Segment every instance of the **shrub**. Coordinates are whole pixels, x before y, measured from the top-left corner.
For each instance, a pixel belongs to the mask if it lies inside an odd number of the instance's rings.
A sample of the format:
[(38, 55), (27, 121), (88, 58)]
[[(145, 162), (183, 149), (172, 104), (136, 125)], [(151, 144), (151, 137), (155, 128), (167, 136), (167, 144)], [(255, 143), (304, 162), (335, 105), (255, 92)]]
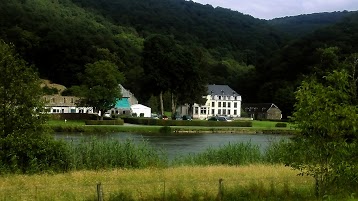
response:
[(278, 122), (280, 123), (276, 123), (275, 126), (276, 127), (287, 127), (287, 124), (286, 123)]
[(167, 120), (158, 119), (144, 118), (128, 118), (124, 117), (123, 119), (125, 123), (137, 124), (142, 125), (147, 125), (168, 126), (202, 126), (211, 127), (209, 126), (218, 127), (252, 127), (252, 121), (235, 121), (231, 122), (203, 121), (205, 120), (197, 121), (187, 121)]
[(69, 170), (69, 151), (68, 147), (66, 143), (62, 141), (54, 140), (52, 136), (43, 134), (44, 135), (40, 135), (26, 136), (26, 134), (23, 136), (14, 136), (10, 135), (5, 138), (0, 138), (0, 146), (2, 149), (0, 152), (0, 168), (1, 172), (14, 173), (28, 173), (51, 172), (61, 172)]
[(124, 123), (125, 122), (121, 119), (117, 119), (115, 120), (89, 120), (85, 121), (85, 124), (88, 125), (123, 125)]
[(160, 133), (165, 134), (169, 134), (173, 131), (171, 131), (171, 127), (167, 126), (164, 126), (160, 128), (159, 131)]

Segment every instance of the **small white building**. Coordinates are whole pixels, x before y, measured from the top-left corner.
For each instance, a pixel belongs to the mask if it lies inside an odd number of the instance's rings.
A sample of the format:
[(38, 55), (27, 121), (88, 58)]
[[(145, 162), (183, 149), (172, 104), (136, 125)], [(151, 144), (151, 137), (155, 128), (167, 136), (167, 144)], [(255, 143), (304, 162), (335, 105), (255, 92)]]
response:
[[(242, 101), (241, 96), (227, 85), (208, 85), (208, 91), (206, 96), (203, 97), (207, 99), (205, 105), (194, 104), (192, 108), (192, 114), (193, 118), (200, 119), (206, 119), (211, 116), (216, 116), (216, 115), (220, 116), (241, 117), (241, 103)], [(189, 112), (188, 106), (181, 106), (179, 109), (179, 113), (183, 115), (191, 114)]]
[(135, 104), (130, 106), (131, 110), (131, 113), (132, 115), (135, 114), (138, 116), (136, 117), (151, 117), (151, 108), (143, 105), (141, 104)]
[(72, 96), (63, 96), (59, 95), (55, 94), (57, 95), (47, 95), (43, 96), (43, 98), (45, 102), (45, 108), (50, 114), (55, 113), (93, 113), (93, 107), (80, 107), (76, 106), (76, 102), (80, 99), (78, 97)]

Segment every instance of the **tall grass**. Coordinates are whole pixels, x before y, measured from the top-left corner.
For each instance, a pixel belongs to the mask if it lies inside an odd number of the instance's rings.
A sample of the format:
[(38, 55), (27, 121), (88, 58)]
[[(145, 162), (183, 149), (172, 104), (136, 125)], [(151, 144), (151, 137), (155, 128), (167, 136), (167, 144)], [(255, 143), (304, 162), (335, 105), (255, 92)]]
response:
[(244, 143), (242, 142), (240, 143), (231, 143), (218, 148), (217, 149), (211, 148), (206, 149), (204, 152), (196, 154), (192, 154), (188, 156), (180, 157), (176, 158), (173, 164), (180, 165), (236, 165), (234, 166), (259, 163), (263, 161), (262, 155), (260, 151), (260, 147), (256, 145), (251, 144), (251, 142)]
[(167, 162), (167, 156), (160, 150), (155, 149), (149, 145), (145, 140), (140, 143), (135, 143), (131, 140), (128, 139), (122, 143), (116, 140), (98, 140), (95, 138), (90, 139), (81, 141), (80, 143), (71, 143), (69, 147), (71, 155), (71, 169), (76, 170), (84, 170), (82, 169), (93, 170), (115, 168), (135, 168), (158, 167), (166, 166)]
[[(81, 200), (96, 200), (96, 183), (101, 182), (103, 186), (104, 200), (171, 200), (215, 200), (218, 193), (218, 182), (219, 178), (223, 178), (224, 192), (224, 200), (310, 200), (314, 197), (312, 193), (314, 183), (312, 178), (306, 176), (302, 177), (296, 176), (298, 172), (281, 165), (250, 165), (241, 167), (223, 166), (191, 167), (186, 166), (171, 168), (122, 169), (107, 170), (99, 171), (78, 171), (61, 174), (17, 175), (8, 175), (0, 176), (0, 200), (50, 200), (54, 201)], [(286, 199), (274, 199), (277, 197)], [(296, 197), (304, 199), (295, 199)]]

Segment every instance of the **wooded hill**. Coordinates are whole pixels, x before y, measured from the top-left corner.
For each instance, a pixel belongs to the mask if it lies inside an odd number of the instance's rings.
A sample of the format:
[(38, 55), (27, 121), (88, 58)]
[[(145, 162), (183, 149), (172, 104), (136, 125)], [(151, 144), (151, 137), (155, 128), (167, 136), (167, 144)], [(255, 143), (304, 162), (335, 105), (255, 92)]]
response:
[(144, 76), (142, 61), (143, 42), (153, 34), (168, 35), (174, 38), (176, 43), (194, 54), (200, 64), (205, 79), (211, 84), (228, 84), (242, 95), (244, 102), (275, 102), (286, 114), (290, 113), (293, 104), (292, 93), (299, 82), (302, 74), (313, 73), (311, 67), (320, 62), (316, 52), (317, 48), (337, 46), (343, 56), (357, 51), (357, 12), (339, 12), (299, 16), (265, 21), (228, 9), (181, 0), (24, 0), (2, 0), (0, 4), (0, 39), (14, 44), (19, 54), (28, 62), (38, 68), (40, 76), (69, 87), (79, 84), (79, 78), (86, 64), (105, 59), (115, 63), (126, 78), (124, 86), (132, 91), (142, 102), (147, 101), (148, 94), (144, 94), (142, 81)]

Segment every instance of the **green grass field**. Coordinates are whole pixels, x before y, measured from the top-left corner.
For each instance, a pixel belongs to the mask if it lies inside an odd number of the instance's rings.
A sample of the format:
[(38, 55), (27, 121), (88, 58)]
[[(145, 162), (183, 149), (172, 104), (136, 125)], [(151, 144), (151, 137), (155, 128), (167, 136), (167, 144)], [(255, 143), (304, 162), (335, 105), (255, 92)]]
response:
[(181, 167), (158, 169), (154, 168), (138, 169), (117, 169), (101, 171), (77, 171), (61, 174), (19, 175), (6, 175), (0, 176), (0, 200), (12, 201), (13, 200), (50, 200), (57, 201), (96, 200), (97, 193), (96, 186), (99, 182), (102, 184), (104, 200), (198, 200), (215, 200), (218, 193), (218, 181), (222, 177), (224, 188), (224, 200), (278, 200), (315, 200), (313, 192), (313, 178), (305, 176), (297, 176), (298, 172), (282, 165), (249, 165), (240, 167), (218, 166), (196, 167), (183, 166)]

